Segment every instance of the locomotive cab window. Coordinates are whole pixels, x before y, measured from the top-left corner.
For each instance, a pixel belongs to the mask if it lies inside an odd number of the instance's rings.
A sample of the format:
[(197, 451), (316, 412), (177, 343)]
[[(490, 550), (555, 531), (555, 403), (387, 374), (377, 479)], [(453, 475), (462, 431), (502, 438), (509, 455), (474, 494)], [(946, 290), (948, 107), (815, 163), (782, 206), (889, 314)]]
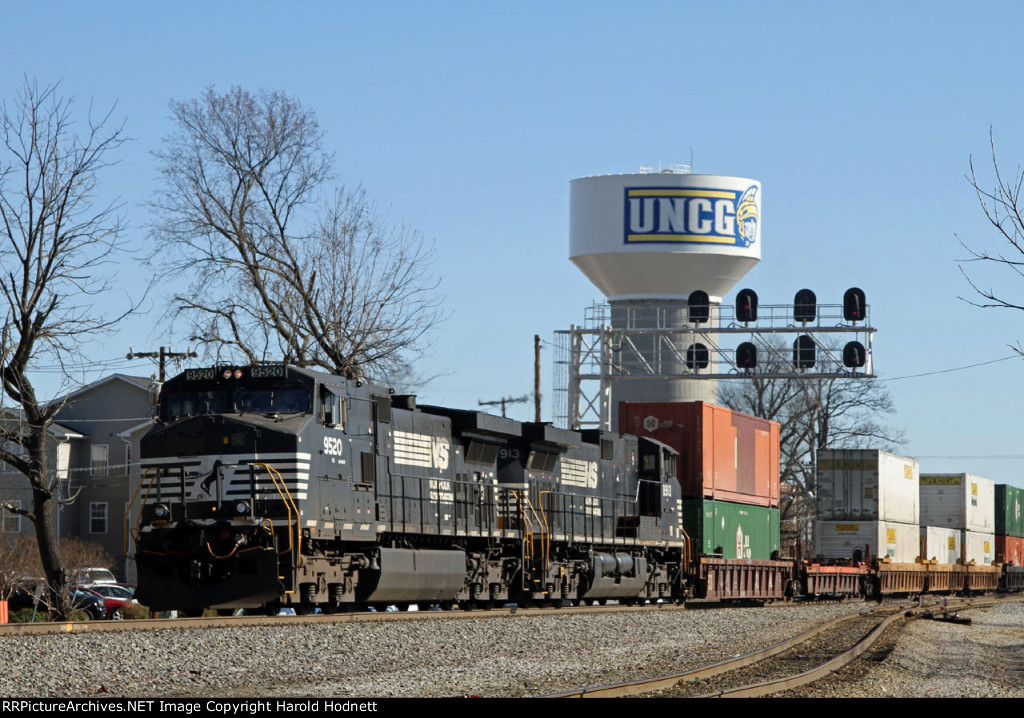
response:
[(182, 417), (207, 415), (228, 412), (231, 406), (231, 399), (226, 389), (215, 389), (188, 391), (172, 391), (161, 397), (163, 419), (167, 421)]
[(497, 458), (500, 445), (473, 439), (470, 442), (465, 455), (465, 460), (468, 462), (484, 464), (492, 464)]
[(322, 423), (326, 426), (344, 429), (344, 408), (345, 406), (343, 398), (324, 385), (321, 389), (321, 417)]
[(236, 398), (237, 410), (243, 413), (307, 413), (309, 409), (309, 392), (303, 387), (268, 387), (246, 388), (239, 391)]
[(549, 472), (553, 471), (558, 459), (558, 454), (534, 450), (530, 452), (527, 464), (529, 470)]
[(676, 455), (668, 451), (664, 451), (664, 460), (663, 475), (669, 480), (675, 477), (677, 473)]

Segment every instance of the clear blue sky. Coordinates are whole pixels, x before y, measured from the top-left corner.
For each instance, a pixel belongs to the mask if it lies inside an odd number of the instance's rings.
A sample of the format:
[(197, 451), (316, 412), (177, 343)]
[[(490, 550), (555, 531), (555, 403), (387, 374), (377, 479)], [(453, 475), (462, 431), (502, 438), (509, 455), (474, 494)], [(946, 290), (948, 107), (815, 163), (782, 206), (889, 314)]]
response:
[[(824, 3), (676, 2), (343, 2), (9, 3), (4, 7), (0, 95), (11, 98), (26, 74), (102, 108), (114, 103), (133, 141), (103, 178), (103, 191), (126, 202), (132, 240), (147, 245), (145, 202), (157, 185), (153, 151), (169, 131), (167, 102), (234, 85), (286, 90), (318, 113), (343, 182), (363, 187), (392, 213), (435, 241), (448, 319), (436, 332), (433, 353), (420, 364), (422, 374), (445, 373), (421, 392), (421, 401), (473, 408), (478, 402), (532, 391), (533, 339), (582, 321), (584, 308), (601, 296), (568, 260), (569, 180), (586, 175), (633, 172), (642, 165), (689, 162), (693, 148), (695, 172), (753, 177), (763, 183), (763, 259), (742, 284), (757, 289), (763, 303), (787, 303), (803, 285), (816, 291), (820, 301), (838, 302), (849, 285), (865, 289), (876, 328), (875, 362), (899, 409), (892, 421), (911, 438), (903, 453), (921, 458), (923, 471), (964, 471), (1024, 487), (1020, 359), (920, 379), (903, 377), (1002, 359), (1024, 335), (1024, 313), (973, 308), (957, 298), (971, 293), (956, 264), (965, 254), (955, 236), (978, 247), (999, 248), (964, 177), (971, 155), (990, 181), (989, 127), (993, 126), (1004, 171), (1012, 174), (1024, 159), (1022, 80), (1024, 5), (1013, 2)], [(91, 349), (98, 360), (117, 360), (131, 345), (140, 350), (186, 342), (168, 334), (157, 309)], [(982, 277), (1010, 298), (1024, 299), (1024, 279)], [(146, 362), (110, 361), (105, 369), (149, 373)], [(542, 392), (551, 397), (551, 350), (545, 350)], [(124, 271), (123, 287), (133, 290), (139, 272)], [(530, 419), (533, 409), (520, 403), (510, 415)], [(174, 277), (157, 283), (163, 293), (174, 287)]]

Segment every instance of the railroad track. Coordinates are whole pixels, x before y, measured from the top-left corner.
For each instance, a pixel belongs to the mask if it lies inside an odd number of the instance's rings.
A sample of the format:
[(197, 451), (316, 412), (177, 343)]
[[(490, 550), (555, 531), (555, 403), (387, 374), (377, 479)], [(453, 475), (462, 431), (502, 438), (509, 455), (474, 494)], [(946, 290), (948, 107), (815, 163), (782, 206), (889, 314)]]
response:
[(105, 633), (113, 632), (238, 627), (330, 624), (343, 623), (497, 618), (561, 614), (579, 614), (592, 615), (609, 612), (674, 611), (686, 610), (684, 606), (671, 604), (651, 604), (643, 606), (625, 606), (621, 605), (559, 608), (547, 607), (510, 607), (486, 610), (417, 611), (407, 612), (364, 612), (284, 616), (239, 616), (108, 621), (79, 621), (0, 624), (0, 636)]
[(733, 659), (685, 671), (632, 682), (590, 687), (543, 696), (552, 698), (585, 697), (619, 697), (648, 695), (662, 697), (760, 697), (803, 686), (829, 675), (866, 653), (889, 627), (911, 618), (928, 614), (947, 613), (993, 605), (1001, 600), (1024, 600), (989, 598), (967, 599), (932, 599), (889, 605), (835, 618), (793, 638), (762, 650)]

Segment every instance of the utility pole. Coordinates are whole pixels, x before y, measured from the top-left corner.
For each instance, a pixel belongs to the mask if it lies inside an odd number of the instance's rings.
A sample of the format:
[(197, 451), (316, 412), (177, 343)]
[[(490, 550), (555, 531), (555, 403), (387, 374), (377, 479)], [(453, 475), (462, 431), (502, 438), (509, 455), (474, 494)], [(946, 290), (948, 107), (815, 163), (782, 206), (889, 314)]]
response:
[(541, 358), (540, 354), (541, 350), (541, 339), (539, 335), (535, 335), (534, 339), (535, 361), (534, 371), (535, 375), (534, 389), (535, 417), (535, 422), (540, 423), (541, 421)]
[(137, 358), (157, 358), (159, 362), (159, 380), (162, 384), (166, 378), (166, 363), (167, 359), (185, 358), (196, 358), (198, 354), (190, 349), (183, 353), (174, 352), (172, 346), (169, 350), (161, 345), (159, 352), (135, 352), (131, 346), (126, 358), (130, 360)]
[(506, 405), (509, 403), (523, 403), (529, 400), (529, 395), (524, 395), (517, 398), (505, 397), (499, 400), (489, 401), (478, 400), (478, 404), (481, 406), (487, 406), (500, 405), (502, 410), (502, 417), (506, 417)]

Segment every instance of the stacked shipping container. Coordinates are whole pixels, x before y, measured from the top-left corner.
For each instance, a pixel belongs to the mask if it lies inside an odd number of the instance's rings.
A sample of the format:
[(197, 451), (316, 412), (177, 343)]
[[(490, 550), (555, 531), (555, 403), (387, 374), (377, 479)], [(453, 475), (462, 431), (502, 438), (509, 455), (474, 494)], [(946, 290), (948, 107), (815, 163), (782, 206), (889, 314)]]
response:
[(823, 559), (865, 561), (870, 557), (888, 558), (895, 563), (914, 563), (919, 556), (919, 463), (915, 460), (878, 450), (820, 450), (818, 457), (816, 551)]
[(1024, 507), (1024, 490), (1010, 485), (1000, 484), (995, 486), (995, 514), (994, 519), (996, 561), (1010, 563), (1018, 566), (1024, 565)]
[[(960, 537), (961, 554), (956, 558), (977, 565), (991, 565), (995, 560), (995, 486), (994, 481), (966, 474), (923, 474), (920, 481), (921, 511), (921, 525), (958, 533)], [(925, 544), (925, 555), (929, 558), (942, 551), (942, 547)], [(939, 563), (955, 563), (956, 561), (939, 561)]]
[(770, 560), (779, 547), (780, 518), (779, 507), (779, 424), (703, 402), (621, 402), (619, 406), (619, 427), (621, 431), (657, 439), (678, 451), (678, 478), (683, 494), (684, 527), (700, 554), (732, 559)]

